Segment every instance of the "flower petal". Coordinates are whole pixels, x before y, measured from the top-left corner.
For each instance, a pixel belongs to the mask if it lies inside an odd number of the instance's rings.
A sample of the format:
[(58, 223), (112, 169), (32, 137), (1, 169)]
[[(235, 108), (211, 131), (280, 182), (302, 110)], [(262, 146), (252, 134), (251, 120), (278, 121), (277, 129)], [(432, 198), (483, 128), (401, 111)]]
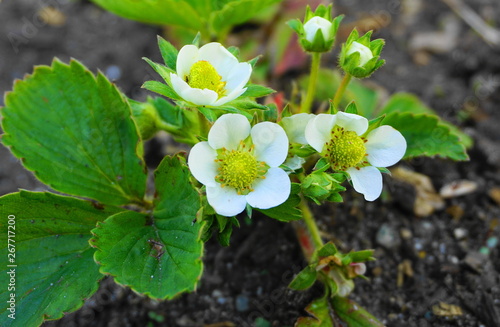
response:
[(331, 132), (336, 123), (337, 117), (336, 115), (324, 114), (320, 114), (310, 120), (306, 127), (305, 132), (305, 136), (307, 143), (313, 147), (317, 152), (322, 152), (323, 148), (326, 143), (330, 141), (331, 137)]
[(243, 89), (236, 89), (230, 93), (222, 97), (216, 101), (213, 105), (214, 106), (220, 106), (235, 99), (241, 95), (246, 91), (246, 88), (241, 88)]
[(324, 40), (328, 40), (332, 38), (331, 31), (332, 22), (322, 17), (315, 16), (310, 19), (304, 24), (304, 30), (306, 34), (306, 38), (309, 42), (313, 42), (318, 29), (321, 29), (322, 35), (323, 33)]
[(308, 144), (305, 136), (305, 129), (309, 121), (315, 117), (314, 114), (300, 113), (292, 116), (283, 118), (281, 121), (287, 135), (290, 143)]
[(359, 115), (348, 113), (342, 112), (340, 111), (336, 114), (337, 118), (336, 125), (344, 128), (350, 131), (354, 131), (357, 135), (361, 135), (365, 133), (368, 128), (369, 123), (366, 118)]
[(217, 71), (222, 78), (223, 81), (227, 81), (230, 73), (237, 64), (238, 66), (238, 61), (234, 55), (229, 52), (226, 48), (219, 43), (215, 42), (206, 44), (199, 49), (198, 60), (205, 60), (209, 62)]
[(171, 73), (171, 79), (172, 87), (181, 98), (196, 105), (213, 105), (216, 101), (219, 95), (214, 91), (207, 89), (199, 89), (190, 87), (185, 81), (181, 79), (178, 75)]
[(258, 181), (254, 187), (254, 191), (246, 195), (246, 201), (253, 207), (260, 209), (268, 209), (280, 205), (288, 199), (291, 189), (291, 183), (289, 178), (285, 171), (279, 168), (270, 168), (265, 176), (266, 178), (260, 181)]
[(180, 50), (177, 57), (176, 66), (177, 73), (180, 77), (182, 79), (189, 74), (192, 65), (200, 59), (198, 59), (199, 53), (199, 49), (194, 45), (184, 45)]
[(371, 49), (364, 45), (355, 41), (350, 45), (350, 46), (346, 53), (346, 56), (349, 56), (356, 52), (358, 52), (360, 56), (360, 59), (359, 66), (363, 66), (370, 60), (374, 57), (372, 52)]
[(193, 147), (190, 151), (188, 159), (188, 165), (191, 172), (194, 177), (201, 183), (207, 186), (215, 186), (216, 183), (215, 178), (218, 173), (218, 169), (219, 165), (215, 161), (217, 154), (215, 150), (206, 142), (200, 142), (193, 146)]
[(367, 153), (368, 154), (367, 159), (370, 164), (376, 167), (387, 167), (393, 165), (403, 158), (406, 151), (407, 144), (405, 139), (401, 133), (392, 127), (387, 125), (383, 125), (370, 132), (366, 137), (367, 141), (365, 144)]
[(247, 118), (240, 114), (224, 114), (216, 121), (210, 130), (208, 136), (208, 142), (212, 148), (217, 149), (225, 148), (229, 150), (233, 150), (236, 149), (240, 142), (249, 136), (251, 127)]
[(269, 122), (262, 122), (254, 126), (251, 131), (252, 141), (255, 147), (255, 156), (258, 161), (264, 161), (271, 167), (276, 167), (282, 164), (287, 157), (289, 144), (288, 139), (284, 130), (282, 127), (275, 123)]
[(382, 175), (380, 171), (375, 167), (371, 166), (367, 166), (359, 169), (353, 168), (347, 169), (347, 172), (350, 176), (354, 189), (359, 193), (364, 195), (365, 200), (369, 201), (373, 201), (379, 197), (382, 191)]
[(219, 183), (215, 187), (207, 187), (206, 190), (208, 203), (211, 205), (218, 214), (229, 217), (234, 216), (242, 212), (246, 207), (246, 203), (245, 195), (238, 195), (235, 189), (230, 187), (226, 187), (222, 188)]
[(242, 89), (248, 82), (250, 78), (252, 70), (252, 66), (246, 62), (241, 62), (232, 68), (228, 75), (227, 80), (225, 80), (226, 84), (225, 88), (229, 94), (236, 90)]

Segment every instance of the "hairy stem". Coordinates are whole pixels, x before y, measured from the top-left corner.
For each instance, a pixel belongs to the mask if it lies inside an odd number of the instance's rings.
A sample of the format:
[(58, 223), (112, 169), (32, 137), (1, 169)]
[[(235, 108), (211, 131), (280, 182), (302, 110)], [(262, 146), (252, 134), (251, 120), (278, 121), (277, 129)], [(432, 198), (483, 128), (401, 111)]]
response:
[(310, 113), (312, 104), (316, 93), (316, 89), (318, 76), (320, 65), (321, 53), (315, 51), (312, 55), (311, 68), (308, 88), (305, 100), (303, 102), (301, 108), (301, 113)]
[(319, 230), (317, 225), (314, 219), (312, 212), (309, 207), (305, 198), (303, 196), (300, 204), (299, 205), (300, 210), (301, 208), (303, 218), (315, 247), (317, 249), (323, 246), (324, 244), (321, 238)]
[(333, 105), (335, 109), (337, 109), (340, 102), (351, 79), (352, 77), (353, 76), (348, 73), (346, 73), (346, 74), (343, 78), (341, 83), (335, 94), (333, 101)]

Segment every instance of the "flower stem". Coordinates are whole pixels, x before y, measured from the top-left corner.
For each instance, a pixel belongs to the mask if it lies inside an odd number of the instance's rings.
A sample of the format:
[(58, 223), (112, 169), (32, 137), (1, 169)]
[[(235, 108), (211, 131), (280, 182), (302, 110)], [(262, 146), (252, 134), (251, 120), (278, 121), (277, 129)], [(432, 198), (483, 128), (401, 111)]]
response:
[(201, 111), (197, 110), (198, 114), (199, 127), (200, 133), (202, 137), (207, 137), (210, 129), (209, 123), (208, 121)]
[(312, 55), (311, 68), (308, 88), (306, 97), (302, 104), (301, 109), (301, 113), (310, 113), (312, 104), (316, 93), (316, 89), (318, 76), (320, 66), (321, 52), (313, 52)]
[(349, 83), (352, 77), (353, 76), (348, 73), (346, 73), (346, 74), (343, 78), (341, 83), (335, 94), (333, 101), (333, 106), (337, 109), (340, 102)]
[(319, 230), (317, 225), (314, 219), (312, 212), (309, 207), (305, 198), (303, 196), (300, 204), (299, 205), (300, 210), (301, 208), (303, 219), (311, 236), (313, 242), (316, 249), (321, 248), (324, 244), (321, 238)]

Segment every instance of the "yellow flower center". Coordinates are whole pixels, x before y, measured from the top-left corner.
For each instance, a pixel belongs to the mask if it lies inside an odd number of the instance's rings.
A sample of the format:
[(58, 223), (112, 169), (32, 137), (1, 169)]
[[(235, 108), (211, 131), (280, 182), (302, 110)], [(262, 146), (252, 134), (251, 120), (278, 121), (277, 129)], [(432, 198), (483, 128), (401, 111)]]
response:
[(226, 82), (222, 82), (222, 78), (217, 71), (208, 61), (200, 60), (192, 65), (189, 74), (185, 78), (186, 83), (193, 88), (204, 89), (208, 89), (214, 91), (221, 97), (225, 94), (225, 88)]
[(366, 155), (366, 151), (365, 142), (363, 138), (359, 136), (353, 131), (349, 131), (336, 125), (331, 132), (331, 140), (326, 144), (325, 155), (330, 161), (332, 168), (336, 170), (346, 170), (347, 168), (354, 167), (363, 161), (363, 160)]
[(268, 169), (267, 165), (263, 162), (258, 162), (253, 153), (253, 146), (249, 150), (242, 141), (237, 150), (230, 150), (222, 149), (216, 161), (220, 165), (218, 169), (219, 173), (215, 179), (224, 187), (228, 186), (235, 188), (238, 194), (247, 194), (253, 191), (252, 184), (259, 178), (266, 178), (264, 176)]

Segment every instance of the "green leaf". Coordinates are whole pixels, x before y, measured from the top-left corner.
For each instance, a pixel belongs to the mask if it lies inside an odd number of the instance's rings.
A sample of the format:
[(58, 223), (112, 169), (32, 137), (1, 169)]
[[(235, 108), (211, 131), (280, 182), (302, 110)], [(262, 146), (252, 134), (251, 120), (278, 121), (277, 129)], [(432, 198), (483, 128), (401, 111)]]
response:
[(136, 202), (141, 202), (145, 192), (146, 176), (146, 169), (142, 156), (142, 146), (135, 123), (132, 119), (129, 103), (119, 90), (100, 73), (95, 77), (81, 64), (73, 59), (68, 66), (55, 59), (51, 67), (45, 66), (36, 67), (33, 75), (15, 83), (13, 92), (8, 93), (5, 99), (6, 106), (2, 110), (3, 119), (2, 126), (5, 133), (2, 138), (3, 143), (10, 148), (14, 155), (22, 160), (23, 165), (30, 170), (42, 181), (57, 191), (94, 199), (107, 204), (119, 205)]
[(164, 65), (156, 63), (152, 61), (148, 58), (146, 57), (141, 58), (146, 61), (169, 85), (171, 80), (170, 75), (171, 73), (175, 73), (175, 71), (168, 67)]
[[(394, 113), (407, 113), (405, 112), (416, 114), (429, 114), (438, 116), (436, 112), (424, 104), (419, 98), (412, 94), (406, 93), (397, 93), (392, 95), (380, 112), (379, 115)], [(472, 138), (468, 135), (459, 130), (456, 126), (444, 120), (440, 119), (439, 124), (445, 126), (450, 129), (451, 133), (456, 135), (466, 148), (471, 148), (473, 144)]]
[(315, 300), (308, 305), (304, 310), (313, 317), (302, 317), (297, 320), (295, 327), (331, 327), (335, 325), (330, 314), (330, 309), (327, 297), (326, 296)]
[(345, 323), (347, 327), (383, 327), (384, 325), (378, 320), (357, 303), (351, 300), (344, 297), (336, 296), (331, 300), (331, 304), (336, 315)]
[[(43, 320), (59, 319), (66, 313), (77, 310), (98, 288), (98, 281), (103, 277), (93, 259), (94, 250), (89, 245), (90, 231), (98, 221), (118, 212), (118, 208), (100, 206), (88, 201), (46, 193), (22, 192), (5, 195), (0, 198), (0, 255), (6, 260), (12, 258), (11, 262), (4, 261), (0, 273), (0, 282), (5, 286), (0, 289), (0, 298), (3, 303), (0, 307), (0, 326), (39, 326)], [(11, 313), (5, 303), (10, 300), (12, 292), (16, 295), (15, 321), (7, 316)], [(11, 279), (8, 273), (11, 269), (15, 269), (15, 289), (7, 289)], [(9, 268), (8, 264), (16, 266)]]
[(92, 0), (92, 1), (110, 12), (128, 19), (134, 20), (145, 23), (149, 23), (163, 25), (173, 25), (185, 27), (194, 30), (201, 30), (204, 26), (205, 19), (188, 3), (194, 1), (162, 0), (143, 0), (139, 1), (135, 0)]
[(271, 218), (284, 222), (288, 222), (302, 219), (302, 213), (297, 207), (301, 200), (298, 194), (300, 191), (300, 185), (292, 182), (292, 188), (291, 193), (288, 199), (282, 204), (276, 207), (268, 209), (261, 209), (253, 208), (256, 210), (266, 215)]
[(239, 0), (235, 1), (229, 2), (223, 6), (221, 10), (213, 12), (210, 17), (211, 24), (214, 30), (218, 32), (218, 33), (228, 31), (233, 26), (243, 23), (251, 18), (256, 16), (268, 7), (276, 3), (281, 2), (281, 0)]
[(136, 291), (156, 299), (170, 299), (183, 292), (195, 290), (201, 276), (203, 265), (201, 259), (203, 252), (203, 244), (200, 238), (202, 225), (196, 222), (197, 214), (201, 207), (200, 196), (189, 181), (189, 172), (182, 157), (165, 157), (155, 173), (156, 197), (153, 213), (126, 212), (115, 215), (98, 224), (98, 228), (91, 231), (95, 236), (90, 243), (98, 249), (94, 259), (101, 264), (101, 272), (113, 275), (117, 282), (129, 286)]
[(243, 97), (252, 97), (254, 98), (263, 97), (276, 92), (276, 91), (270, 88), (263, 86), (255, 84), (251, 84), (246, 86), (246, 91), (240, 96)]
[(168, 67), (174, 71), (176, 71), (176, 63), (178, 54), (178, 50), (169, 42), (162, 38), (163, 37), (158, 36), (158, 43), (161, 54), (164, 61), (167, 67)]
[(407, 144), (407, 149), (404, 158), (410, 158), (420, 156), (437, 156), (445, 158), (449, 158), (455, 160), (469, 160), (464, 146), (456, 135), (446, 126), (440, 124), (437, 116), (425, 114), (399, 113), (391, 113), (383, 120), (382, 124), (391, 126), (398, 130), (405, 137)]
[(267, 107), (247, 98), (247, 99), (238, 98), (238, 99), (231, 101), (226, 104), (219, 107), (213, 107), (215, 108), (225, 110), (223, 109), (228, 108), (232, 107), (237, 109), (238, 110), (265, 110), (269, 109)]
[(317, 278), (317, 273), (316, 269), (310, 266), (307, 266), (295, 277), (289, 285), (289, 288), (296, 290), (304, 290), (310, 288), (315, 282)]

